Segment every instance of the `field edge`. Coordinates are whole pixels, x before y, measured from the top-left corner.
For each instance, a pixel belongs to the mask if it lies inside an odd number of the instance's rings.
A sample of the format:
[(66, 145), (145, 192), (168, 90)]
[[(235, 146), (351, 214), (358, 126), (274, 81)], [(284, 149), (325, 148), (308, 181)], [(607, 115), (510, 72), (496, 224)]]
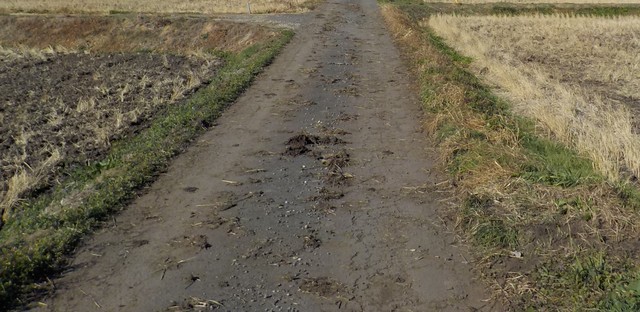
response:
[[(384, 18), (416, 80), (421, 93), (426, 119), (425, 128), (437, 143), (442, 163), (452, 180), (441, 191), (449, 194), (450, 209), (443, 214), (447, 221), (464, 239), (475, 255), (474, 265), (493, 291), (493, 298), (513, 309), (531, 311), (552, 307), (562, 311), (577, 309), (601, 309), (617, 311), (630, 311), (639, 308), (638, 279), (640, 275), (637, 253), (627, 243), (638, 233), (634, 220), (640, 199), (636, 184), (626, 182), (610, 183), (594, 170), (590, 159), (543, 135), (533, 121), (513, 114), (509, 103), (499, 98), (466, 68), (472, 60), (458, 53), (427, 28), (418, 25), (415, 16), (425, 17), (425, 13), (405, 12), (402, 7), (380, 1)], [(607, 228), (594, 230), (594, 234), (580, 242), (580, 227), (587, 228), (601, 217), (622, 228), (620, 241), (610, 236)], [(543, 250), (535, 240), (543, 238), (549, 240), (550, 250)], [(623, 246), (632, 250), (616, 251), (617, 246)], [(561, 257), (553, 252), (566, 251)], [(553, 239), (563, 246), (552, 245)], [(613, 215), (604, 217), (604, 211)]]
[[(112, 149), (103, 160), (92, 163), (75, 172), (62, 184), (55, 187), (52, 192), (22, 202), (17, 210), (22, 212), (22, 216), (4, 226), (1, 237), (3, 244), (0, 248), (0, 311), (25, 304), (40, 294), (48, 292), (53, 286), (48, 276), (56, 273), (68, 263), (69, 257), (83, 237), (101, 225), (106, 218), (120, 210), (137, 195), (143, 186), (151, 183), (176, 155), (183, 151), (188, 144), (212, 125), (214, 121), (251, 83), (256, 75), (269, 64), (292, 38), (294, 34), (292, 30), (282, 30), (279, 36), (269, 42), (255, 44), (237, 54), (223, 53), (225, 64), (208, 86), (199, 91), (184, 104), (174, 106), (153, 121), (149, 127), (134, 137), (114, 143)], [(78, 203), (77, 207), (54, 216), (40, 213), (52, 202), (56, 202), (68, 197)]]

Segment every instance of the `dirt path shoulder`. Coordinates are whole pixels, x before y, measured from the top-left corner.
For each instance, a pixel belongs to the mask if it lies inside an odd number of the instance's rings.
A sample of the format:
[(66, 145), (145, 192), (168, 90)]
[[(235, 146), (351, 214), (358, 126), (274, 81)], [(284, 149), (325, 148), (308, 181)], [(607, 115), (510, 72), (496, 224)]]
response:
[(439, 225), (438, 209), (443, 209), (431, 186), (440, 181), (433, 171), (434, 157), (421, 131), (419, 102), (397, 51), (383, 26), (375, 0), (336, 0), (321, 6), (302, 24), (295, 39), (246, 93), (218, 120), (218, 124), (173, 163), (169, 170), (126, 210), (114, 218), (113, 224), (86, 240), (69, 270), (53, 283), (57, 287), (41, 309), (55, 311), (144, 311), (221, 309), (227, 311), (447, 311), (494, 310), (481, 284), (474, 282), (464, 249), (456, 247), (456, 238)]

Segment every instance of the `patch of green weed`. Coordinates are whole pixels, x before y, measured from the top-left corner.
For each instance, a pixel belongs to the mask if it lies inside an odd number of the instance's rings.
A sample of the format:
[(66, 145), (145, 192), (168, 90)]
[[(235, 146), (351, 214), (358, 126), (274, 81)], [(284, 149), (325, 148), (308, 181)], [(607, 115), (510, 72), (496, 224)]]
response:
[(441, 142), (446, 139), (455, 135), (459, 132), (459, 130), (457, 126), (451, 123), (443, 123), (443, 124), (439, 126), (436, 132), (436, 138), (437, 138), (439, 142)]
[(577, 15), (596, 16), (610, 17), (614, 16), (635, 15), (640, 15), (640, 8), (633, 6), (595, 6), (589, 7), (577, 8), (573, 13)]
[(472, 62), (472, 58), (460, 54), (452, 48), (446, 44), (443, 38), (433, 33), (430, 33), (429, 38), (432, 44), (452, 59), (452, 60), (461, 64), (469, 64)]
[(640, 190), (637, 185), (629, 182), (622, 182), (615, 186), (618, 193), (618, 197), (622, 200), (625, 205), (626, 206), (636, 211), (640, 210)]
[(582, 157), (575, 152), (560, 144), (547, 139), (534, 136), (526, 136), (521, 143), (529, 157), (529, 161), (521, 166), (522, 169), (521, 176), (529, 181), (563, 187), (570, 187), (587, 183), (599, 183), (603, 181), (603, 178), (595, 172), (592, 161), (585, 157)]
[(481, 223), (474, 229), (472, 234), (475, 241), (478, 245), (490, 248), (507, 248), (512, 249), (518, 246), (518, 231), (513, 227), (507, 226), (503, 220), (497, 219), (492, 220), (487, 220)]
[(512, 226), (508, 226), (504, 220), (498, 219), (492, 216), (491, 209), (493, 205), (494, 199), (489, 196), (481, 194), (471, 194), (464, 199), (462, 206), (463, 225), (470, 234), (477, 245), (487, 248), (507, 248), (512, 249), (518, 246), (519, 242), (519, 238), (518, 231)]
[[(638, 281), (638, 272), (634, 265), (628, 262), (612, 260), (612, 257), (601, 251), (587, 254), (580, 254), (566, 261), (544, 264), (533, 274), (548, 287), (539, 290), (539, 296), (545, 297), (547, 306), (565, 307), (575, 311), (579, 311), (595, 307), (602, 311), (638, 311), (639, 304)], [(570, 302), (564, 301), (570, 298)]]

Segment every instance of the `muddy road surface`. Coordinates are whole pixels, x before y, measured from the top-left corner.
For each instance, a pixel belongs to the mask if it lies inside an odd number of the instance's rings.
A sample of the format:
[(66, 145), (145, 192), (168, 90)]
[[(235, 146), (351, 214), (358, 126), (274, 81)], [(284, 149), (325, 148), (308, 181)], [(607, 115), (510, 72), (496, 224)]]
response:
[(331, 0), (310, 13), (287, 48), (228, 111), (145, 192), (107, 226), (85, 241), (68, 271), (51, 283), (56, 286), (40, 311), (188, 311), (197, 310), (250, 311), (457, 311), (498, 310), (489, 301), (485, 287), (474, 280), (468, 255), (438, 218), (440, 205), (433, 186), (442, 180), (434, 169), (434, 154), (421, 131), (419, 100), (398, 53), (386, 31), (374, 0)]

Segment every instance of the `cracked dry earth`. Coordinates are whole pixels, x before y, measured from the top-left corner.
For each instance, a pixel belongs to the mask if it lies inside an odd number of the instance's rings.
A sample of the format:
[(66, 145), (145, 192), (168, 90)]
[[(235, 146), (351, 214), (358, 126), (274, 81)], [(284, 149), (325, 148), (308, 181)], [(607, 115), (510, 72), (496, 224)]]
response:
[(419, 102), (398, 52), (384, 26), (375, 0), (336, 0), (327, 2), (308, 15), (293, 41), (242, 97), (190, 149), (176, 159), (167, 171), (109, 225), (85, 241), (68, 271), (53, 282), (55, 289), (38, 309), (54, 311), (454, 311), (495, 310), (483, 285), (475, 281), (463, 247), (457, 247), (455, 237), (441, 225), (437, 210), (443, 209), (432, 187), (438, 180), (433, 153), (421, 130)]

